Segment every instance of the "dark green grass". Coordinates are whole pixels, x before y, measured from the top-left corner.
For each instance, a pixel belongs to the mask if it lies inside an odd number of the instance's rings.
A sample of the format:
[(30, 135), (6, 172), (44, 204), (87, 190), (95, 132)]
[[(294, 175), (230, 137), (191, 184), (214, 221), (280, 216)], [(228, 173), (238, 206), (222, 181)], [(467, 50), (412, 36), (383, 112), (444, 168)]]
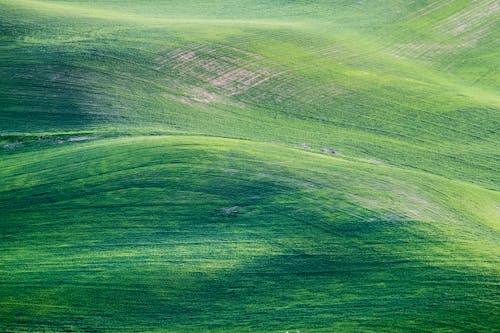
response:
[[(476, 216), (477, 226), (446, 205), (431, 201), (435, 191), (443, 199), (459, 200), (450, 189), (469, 192), (469, 186), (418, 174), (388, 170), (366, 162), (352, 161), (275, 146), (227, 140), (171, 137), (118, 140), (84, 144), (67, 144), (38, 153), (34, 152), (7, 158), (2, 164), (4, 187), (0, 194), (2, 205), (1, 321), (4, 329), (11, 330), (143, 331), (164, 329), (168, 331), (209, 330), (280, 332), (289, 329), (305, 331), (358, 330), (388, 331), (401, 330), (484, 330), (495, 325), (499, 308), (496, 298), (498, 291), (498, 235), (496, 226), (490, 226), (487, 218)], [(479, 205), (485, 215), (493, 209), (487, 201), (498, 197), (495, 192), (479, 192), (481, 197), (468, 204)], [(430, 189), (413, 193), (412, 186), (421, 183), (434, 183)], [(494, 228), (494, 234), (482, 235), (484, 229)], [(18, 167), (9, 166), (12, 159), (18, 160)]]

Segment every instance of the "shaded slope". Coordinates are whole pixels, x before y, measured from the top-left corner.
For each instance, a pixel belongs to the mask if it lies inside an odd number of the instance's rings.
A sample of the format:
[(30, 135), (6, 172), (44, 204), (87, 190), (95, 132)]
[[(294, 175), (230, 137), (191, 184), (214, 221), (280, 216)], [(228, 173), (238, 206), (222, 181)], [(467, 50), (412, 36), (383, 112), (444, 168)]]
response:
[[(268, 332), (295, 329), (307, 331), (367, 329), (391, 331), (397, 328), (482, 330), (494, 326), (499, 308), (495, 299), (498, 288), (498, 231), (497, 194), (458, 183), (363, 162), (242, 141), (180, 137), (103, 140), (94, 143), (68, 144), (36, 153), (20, 154), (1, 161), (2, 249), (1, 318), (5, 329), (139, 331), (165, 328), (174, 331), (213, 329)], [(467, 211), (478, 209), (471, 224)], [(454, 208), (447, 202), (463, 202)]]

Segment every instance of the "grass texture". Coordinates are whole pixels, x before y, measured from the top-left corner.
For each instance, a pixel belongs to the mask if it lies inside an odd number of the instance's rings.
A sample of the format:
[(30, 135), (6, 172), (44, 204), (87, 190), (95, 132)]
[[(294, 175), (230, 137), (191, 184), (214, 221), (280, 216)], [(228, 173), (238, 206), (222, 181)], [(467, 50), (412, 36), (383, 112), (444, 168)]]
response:
[(0, 0), (0, 331), (11, 332), (433, 332), (495, 332), (500, 321), (500, 200), (498, 171), (500, 134), (499, 29), (500, 6), (494, 0), (374, 1), (197, 0), (181, 1), (76, 1)]

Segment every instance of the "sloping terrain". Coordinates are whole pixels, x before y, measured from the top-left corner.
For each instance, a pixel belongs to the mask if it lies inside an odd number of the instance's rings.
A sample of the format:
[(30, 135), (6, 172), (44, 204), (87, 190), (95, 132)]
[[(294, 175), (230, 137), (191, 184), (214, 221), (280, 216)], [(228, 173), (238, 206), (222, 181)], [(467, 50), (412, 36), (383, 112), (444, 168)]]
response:
[(499, 6), (497, 1), (241, 1), (76, 1), (0, 0), (0, 331), (99, 331), (238, 332), (427, 331), (432, 332), (495, 331), (500, 320), (500, 202), (498, 169), (500, 132), (499, 58)]

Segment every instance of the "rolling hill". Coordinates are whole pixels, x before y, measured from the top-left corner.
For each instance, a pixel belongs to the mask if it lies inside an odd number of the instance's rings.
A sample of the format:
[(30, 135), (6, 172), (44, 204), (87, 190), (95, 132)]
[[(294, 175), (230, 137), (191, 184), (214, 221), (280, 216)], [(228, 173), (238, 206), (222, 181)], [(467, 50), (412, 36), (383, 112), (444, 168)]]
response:
[(80, 1), (0, 0), (0, 332), (357, 332), (495, 332), (500, 321), (500, 157), (499, 3), (493, 0), (377, 1), (208, 0)]

